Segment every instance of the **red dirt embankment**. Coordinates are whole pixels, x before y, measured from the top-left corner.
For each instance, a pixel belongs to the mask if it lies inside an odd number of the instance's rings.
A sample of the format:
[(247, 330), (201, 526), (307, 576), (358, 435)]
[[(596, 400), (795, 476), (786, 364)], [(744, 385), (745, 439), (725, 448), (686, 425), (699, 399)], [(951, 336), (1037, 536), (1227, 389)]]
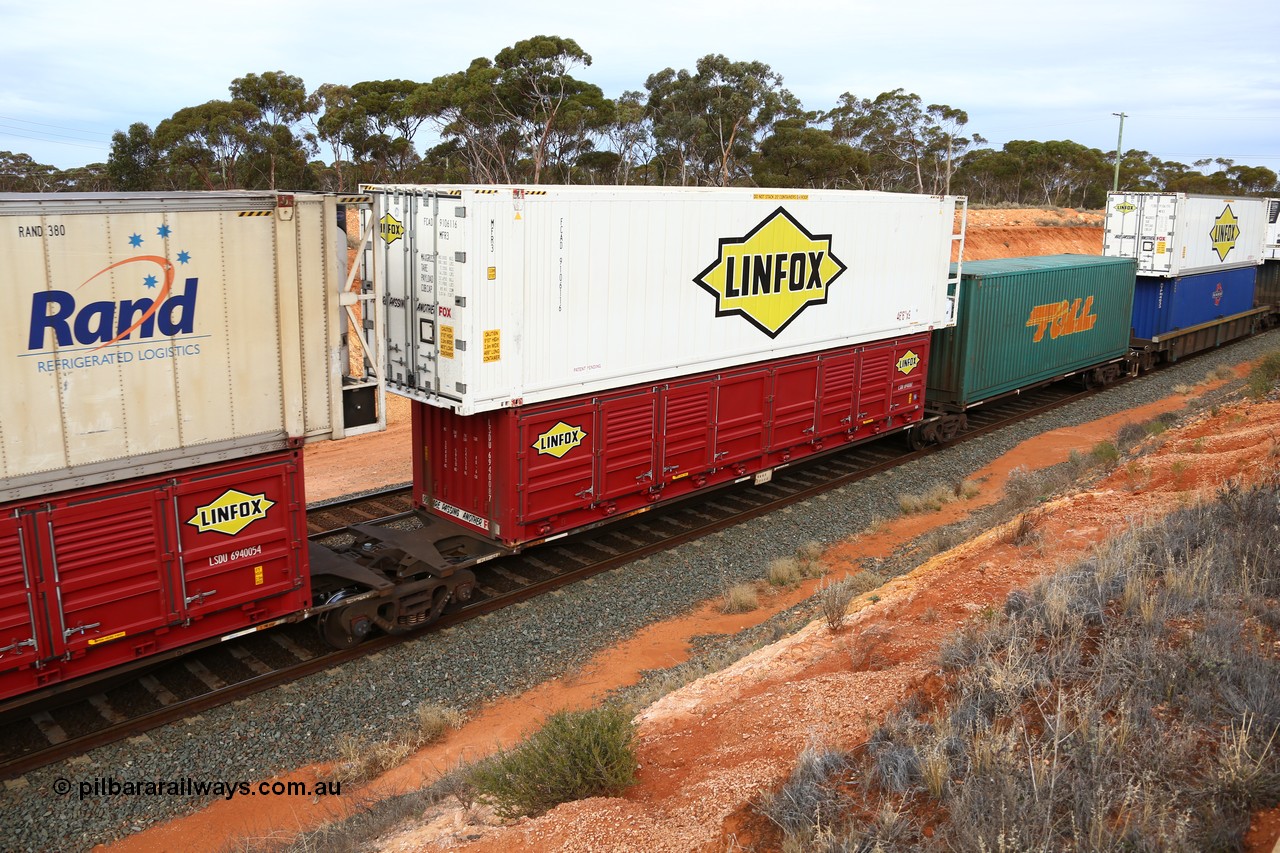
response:
[(992, 209), (988, 210), (969, 210), (967, 219), (964, 260), (977, 260), (1067, 253), (1096, 255), (1102, 252), (1103, 218), (1101, 212), (1079, 212), (1069, 209), (1037, 210), (1017, 210)]

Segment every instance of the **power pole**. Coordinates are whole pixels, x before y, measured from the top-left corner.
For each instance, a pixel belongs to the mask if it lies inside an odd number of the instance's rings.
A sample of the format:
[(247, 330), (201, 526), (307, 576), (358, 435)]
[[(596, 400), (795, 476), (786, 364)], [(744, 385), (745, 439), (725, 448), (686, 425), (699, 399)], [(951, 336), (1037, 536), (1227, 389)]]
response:
[(1112, 113), (1112, 115), (1120, 117), (1117, 150), (1115, 165), (1113, 187), (1113, 192), (1118, 191), (1119, 183), (1120, 165), (1122, 154), (1122, 144), (1124, 120), (1127, 116), (1124, 112)]

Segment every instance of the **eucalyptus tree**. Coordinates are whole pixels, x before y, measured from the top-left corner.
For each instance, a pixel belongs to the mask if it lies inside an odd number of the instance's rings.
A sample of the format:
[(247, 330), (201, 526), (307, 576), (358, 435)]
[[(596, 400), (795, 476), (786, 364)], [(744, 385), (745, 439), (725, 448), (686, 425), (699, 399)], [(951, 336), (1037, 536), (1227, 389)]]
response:
[(829, 130), (811, 126), (804, 119), (787, 119), (776, 123), (772, 134), (762, 141), (759, 152), (752, 160), (752, 177), (758, 185), (768, 187), (804, 187), (834, 189), (854, 187), (858, 175), (867, 173), (870, 157), (864, 152), (835, 140)]
[(956, 161), (972, 145), (981, 144), (986, 141), (976, 134), (964, 135), (969, 116), (964, 111), (942, 104), (924, 105), (919, 96), (899, 88), (872, 98), (859, 98), (847, 92), (842, 95), (838, 105), (825, 115), (835, 138), (868, 152), (872, 159), (868, 183), (877, 189), (941, 192), (948, 192)]
[(258, 115), (249, 128), (254, 137), (254, 148), (260, 152), (266, 164), (266, 188), (277, 189), (277, 172), (283, 160), (289, 164), (287, 179), (291, 187), (300, 188), (309, 158), (318, 151), (314, 137), (307, 133), (297, 133), (298, 124), (318, 111), (320, 100), (315, 94), (309, 95), (301, 78), (281, 71), (270, 71), (259, 74), (250, 74), (234, 79), (229, 88), (233, 99), (251, 104), (258, 110)]
[(718, 53), (699, 58), (693, 72), (668, 68), (647, 77), (648, 105), (660, 159), (679, 176), (678, 183), (726, 186), (749, 178), (747, 162), (779, 119), (802, 116), (798, 99), (782, 86), (783, 78), (764, 63), (756, 61), (735, 62)]
[(160, 159), (152, 129), (144, 122), (135, 122), (125, 131), (117, 131), (113, 134), (111, 147), (106, 168), (114, 189), (121, 191), (148, 191), (157, 189), (162, 170)]
[(213, 100), (201, 105), (181, 109), (171, 117), (160, 122), (155, 131), (155, 141), (170, 170), (181, 170), (175, 178), (191, 187), (210, 190), (240, 188), (238, 173), (242, 158), (258, 140), (252, 129), (261, 117), (261, 111), (251, 103), (241, 100)]

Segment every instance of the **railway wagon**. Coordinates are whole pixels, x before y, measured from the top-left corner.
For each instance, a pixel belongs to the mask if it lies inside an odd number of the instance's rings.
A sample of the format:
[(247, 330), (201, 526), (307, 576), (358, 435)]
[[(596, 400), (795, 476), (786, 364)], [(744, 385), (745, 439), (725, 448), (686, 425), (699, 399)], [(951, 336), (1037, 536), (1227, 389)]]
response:
[(1136, 262), (1132, 259), (1077, 255), (1059, 255), (968, 262), (960, 281), (959, 306), (956, 326), (934, 331), (926, 398), (931, 408), (957, 413), (1008, 394), (1079, 373), (1089, 385), (1103, 385), (1132, 370), (1129, 357), (1130, 329)]
[(514, 549), (734, 480), (768, 478), (770, 470), (804, 456), (919, 423), (931, 330), (954, 321), (952, 248), (963, 243), (963, 198), (837, 191), (644, 188), (368, 186), (380, 231), (374, 265), (385, 279), (388, 389), (414, 399), (415, 501), (419, 508)]
[(300, 445), (382, 427), (380, 421), (350, 423), (349, 395), (377, 392), (376, 383), (345, 377), (347, 326), (343, 312), (360, 297), (348, 293), (347, 238), (337, 227), (338, 204), (366, 199), (268, 193), (0, 195), (0, 271), (14, 299), (0, 318), (0, 352), (9, 404), (0, 420), (0, 699), (302, 613), (311, 605)]
[(1108, 194), (1104, 228), (1103, 255), (1111, 257), (1128, 257), (1138, 260), (1137, 274), (1141, 276), (1174, 277), (1209, 271), (1256, 265), (1263, 260), (1267, 229), (1268, 205), (1265, 199), (1192, 195), (1182, 193), (1114, 192)]

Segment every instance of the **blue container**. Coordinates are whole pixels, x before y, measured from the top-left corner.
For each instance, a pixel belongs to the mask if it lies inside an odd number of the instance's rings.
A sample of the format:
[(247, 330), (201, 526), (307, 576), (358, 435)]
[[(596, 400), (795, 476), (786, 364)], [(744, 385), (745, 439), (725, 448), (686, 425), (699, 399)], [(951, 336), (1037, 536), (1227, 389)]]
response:
[(1247, 267), (1214, 271), (1172, 278), (1137, 276), (1133, 308), (1133, 337), (1150, 341), (1162, 335), (1207, 324), (1253, 309), (1257, 267)]

